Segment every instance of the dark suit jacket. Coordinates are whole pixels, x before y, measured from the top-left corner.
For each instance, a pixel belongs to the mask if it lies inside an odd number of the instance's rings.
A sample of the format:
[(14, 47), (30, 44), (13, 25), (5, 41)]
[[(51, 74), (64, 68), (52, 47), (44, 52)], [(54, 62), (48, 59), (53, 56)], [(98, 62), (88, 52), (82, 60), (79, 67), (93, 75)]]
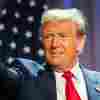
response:
[(7, 66), (5, 66), (1, 61), (0, 63), (0, 100), (15, 100), (16, 98), (17, 88), (18, 84), (16, 83), (18, 83), (16, 75), (12, 72), (11, 72)]
[[(48, 71), (41, 72), (37, 78), (33, 80), (25, 80), (22, 82), (22, 86), (21, 87), (18, 95), (17, 96), (17, 100), (57, 100), (56, 87), (56, 83), (54, 75), (52, 71), (50, 70), (46, 70)], [(100, 74), (99, 72), (91, 71), (85, 68), (83, 68), (85, 67), (81, 65), (81, 69), (83, 73), (83, 74), (86, 84), (88, 95), (88, 100), (100, 100), (100, 88), (97, 87), (100, 86)]]

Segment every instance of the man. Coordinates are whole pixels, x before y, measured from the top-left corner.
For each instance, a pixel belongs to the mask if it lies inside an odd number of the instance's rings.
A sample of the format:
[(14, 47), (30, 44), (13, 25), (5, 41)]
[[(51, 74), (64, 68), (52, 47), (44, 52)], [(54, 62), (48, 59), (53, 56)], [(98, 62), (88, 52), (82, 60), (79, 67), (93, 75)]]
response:
[(77, 9), (73, 8), (74, 9), (51, 9), (45, 12), (44, 13), (42, 17), (42, 24), (41, 28), (42, 34), (41, 33), (45, 57), (46, 64), (45, 66), (46, 70), (39, 73), (38, 77), (35, 78), (37, 79), (24, 81), (22, 82), (22, 86), (20, 89), (18, 97), (18, 100), (96, 100), (100, 100), (100, 74), (99, 72), (91, 71), (87, 70), (84, 65), (79, 64), (79, 56), (82, 52), (85, 44), (86, 38), (86, 24), (87, 26), (86, 20), (82, 13), (82, 12)]

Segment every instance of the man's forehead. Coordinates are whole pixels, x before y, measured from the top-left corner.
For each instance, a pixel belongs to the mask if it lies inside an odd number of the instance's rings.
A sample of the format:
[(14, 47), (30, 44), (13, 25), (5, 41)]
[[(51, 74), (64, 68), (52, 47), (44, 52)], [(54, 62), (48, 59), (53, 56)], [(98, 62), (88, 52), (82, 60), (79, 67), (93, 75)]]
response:
[(56, 24), (55, 25), (67, 24), (71, 25), (69, 24), (74, 24), (75, 25), (76, 24), (77, 26), (77, 23), (71, 20), (54, 20), (56, 21), (52, 20), (54, 21), (50, 21), (43, 23), (45, 24), (41, 24), (43, 25), (41, 26), (50, 25), (54, 24), (52, 25)]
[(77, 24), (74, 22), (70, 20), (62, 20), (60, 21), (53, 21), (45, 22), (47, 23), (43, 24), (42, 29), (45, 30), (50, 31), (48, 30), (53, 30), (57, 29), (58, 31), (61, 30), (77, 30), (78, 28), (78, 24)]

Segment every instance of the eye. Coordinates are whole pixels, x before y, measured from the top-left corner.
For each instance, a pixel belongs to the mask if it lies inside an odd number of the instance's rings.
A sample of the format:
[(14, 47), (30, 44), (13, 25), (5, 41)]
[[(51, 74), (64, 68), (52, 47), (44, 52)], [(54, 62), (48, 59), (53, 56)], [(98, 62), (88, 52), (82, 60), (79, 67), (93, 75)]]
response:
[(46, 34), (46, 35), (42, 37), (45, 39), (50, 39), (54, 36), (51, 34)]
[(64, 38), (68, 37), (68, 35), (63, 33), (59, 33), (58, 35), (60, 38)]
[(45, 39), (49, 39), (51, 37), (48, 35), (42, 37)]
[(63, 38), (67, 36), (64, 34), (58, 34), (60, 35), (58, 36)]

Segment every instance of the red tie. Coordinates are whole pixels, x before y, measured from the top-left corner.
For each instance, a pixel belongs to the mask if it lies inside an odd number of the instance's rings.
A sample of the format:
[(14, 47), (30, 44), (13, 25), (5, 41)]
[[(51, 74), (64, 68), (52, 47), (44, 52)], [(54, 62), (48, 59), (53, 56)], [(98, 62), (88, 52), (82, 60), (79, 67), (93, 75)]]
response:
[(65, 72), (63, 76), (67, 81), (66, 80), (66, 85), (65, 90), (66, 100), (81, 100), (80, 97), (77, 92), (72, 81), (73, 74), (69, 71), (67, 72)]

